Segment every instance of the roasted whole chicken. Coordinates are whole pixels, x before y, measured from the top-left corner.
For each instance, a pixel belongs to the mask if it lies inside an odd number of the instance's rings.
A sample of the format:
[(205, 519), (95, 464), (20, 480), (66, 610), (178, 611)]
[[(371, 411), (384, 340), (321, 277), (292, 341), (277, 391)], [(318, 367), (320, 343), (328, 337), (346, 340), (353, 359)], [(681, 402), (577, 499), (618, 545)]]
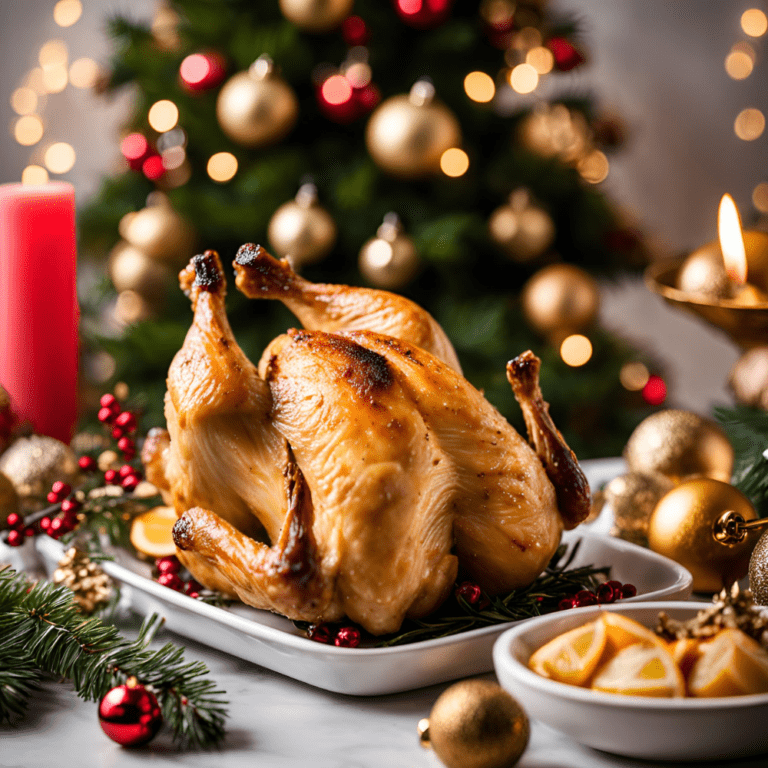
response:
[(506, 373), (524, 415), (533, 448), (461, 374), (456, 353), (441, 328), (427, 312), (406, 299), (383, 291), (307, 282), (258, 246), (242, 246), (235, 261), (237, 287), (249, 297), (283, 300), (305, 327), (274, 338), (255, 367), (235, 342), (225, 311), (225, 277), (218, 255), (211, 250), (195, 257), (180, 275), (181, 286), (193, 303), (194, 321), (169, 370), (165, 410), (167, 430), (152, 430), (141, 453), (149, 476), (180, 515), (173, 532), (180, 559), (200, 583), (295, 620), (332, 621), (346, 616), (375, 635), (397, 631), (405, 617), (423, 617), (437, 608), (449, 594), (460, 571), (493, 595), (531, 583), (545, 567), (559, 543), (562, 530), (573, 528), (587, 516), (590, 504), (589, 487), (575, 457), (552, 422), (538, 386), (538, 359), (529, 351), (509, 362)]

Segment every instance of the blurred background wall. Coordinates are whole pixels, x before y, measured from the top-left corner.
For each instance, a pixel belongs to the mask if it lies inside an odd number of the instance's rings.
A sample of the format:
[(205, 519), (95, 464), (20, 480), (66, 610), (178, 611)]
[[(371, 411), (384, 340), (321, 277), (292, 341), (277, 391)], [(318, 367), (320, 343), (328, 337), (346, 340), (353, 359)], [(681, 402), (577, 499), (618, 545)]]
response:
[[(564, 93), (592, 92), (602, 106), (614, 109), (627, 125), (628, 141), (612, 159), (610, 175), (604, 183), (607, 193), (633, 216), (663, 254), (678, 255), (716, 237), (716, 211), (721, 195), (728, 191), (735, 199), (747, 224), (753, 214), (752, 195), (757, 184), (768, 182), (768, 132), (751, 142), (738, 139), (733, 122), (740, 111), (750, 106), (768, 114), (767, 39), (750, 40), (758, 55), (753, 74), (737, 81), (727, 75), (723, 62), (734, 44), (746, 38), (740, 27), (740, 14), (750, 6), (768, 10), (763, 0), (550, 0), (550, 7), (578, 17), (583, 41), (589, 54), (589, 66), (559, 76), (555, 88)], [(725, 381), (740, 352), (729, 340), (700, 322), (668, 308), (637, 279), (604, 285), (602, 322), (656, 353), (668, 368), (669, 404), (707, 413), (713, 405), (731, 402)], [(108, 17), (118, 11), (138, 19), (151, 19), (156, 0), (82, 0), (82, 16), (72, 27), (60, 28), (53, 19), (54, 0), (1, 0), (0, 7), (0, 114), (4, 126), (11, 126), (15, 115), (10, 106), (10, 95), (37, 62), (39, 48), (53, 37), (65, 40), (71, 60), (86, 56), (106, 64), (111, 46), (105, 30)], [(130, 93), (110, 102), (95, 97), (90, 91), (71, 87), (47, 97), (45, 108), (46, 137), (73, 145), (78, 159), (72, 169), (60, 177), (74, 184), (79, 201), (88, 198), (119, 158), (118, 128)], [(0, 131), (0, 182), (19, 181), (23, 168), (36, 159), (34, 147), (19, 146), (8, 129)]]

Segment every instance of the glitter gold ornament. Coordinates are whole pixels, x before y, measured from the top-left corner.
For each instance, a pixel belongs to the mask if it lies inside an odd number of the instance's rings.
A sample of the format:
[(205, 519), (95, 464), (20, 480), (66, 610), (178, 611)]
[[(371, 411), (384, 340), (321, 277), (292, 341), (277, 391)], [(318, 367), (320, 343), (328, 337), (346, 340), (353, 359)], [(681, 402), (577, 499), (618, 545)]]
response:
[(748, 569), (749, 577), (749, 588), (753, 595), (755, 602), (764, 606), (768, 606), (768, 531), (764, 531), (758, 540), (752, 552)]
[(157, 307), (162, 305), (169, 285), (173, 276), (173, 272), (165, 263), (149, 257), (141, 250), (125, 241), (121, 241), (111, 251), (108, 262), (108, 273), (116, 291), (120, 293), (127, 290), (134, 291), (142, 297), (150, 306)]
[(734, 451), (724, 431), (713, 421), (688, 411), (668, 409), (653, 414), (641, 422), (630, 435), (624, 451), (624, 457), (631, 471), (646, 473), (658, 472), (677, 482), (689, 476), (701, 475), (725, 481), (730, 481), (734, 460)]
[(421, 178), (438, 173), (440, 169), (440, 157), (448, 149), (461, 145), (461, 133), (458, 121), (450, 110), (436, 100), (434, 87), (427, 79), (415, 82), (409, 95), (397, 95), (389, 98), (380, 104), (372, 114), (367, 125), (365, 138), (367, 149), (375, 163), (388, 174), (405, 179)]
[(304, 31), (312, 33), (324, 33), (336, 28), (351, 12), (355, 0), (279, 0), (280, 10), (286, 18)]
[(524, 285), (521, 296), (524, 315), (528, 323), (541, 334), (560, 340), (568, 335), (584, 330), (596, 320), (599, 307), (599, 288), (594, 278), (585, 271), (571, 264), (553, 264), (538, 271)]
[(336, 224), (330, 214), (319, 204), (316, 186), (310, 183), (304, 183), (300, 188), (294, 200), (286, 202), (275, 211), (268, 224), (268, 238), (274, 250), (280, 258), (288, 257), (295, 269), (320, 261), (328, 254), (335, 244), (337, 232)]
[(361, 274), (376, 287), (388, 290), (396, 290), (408, 284), (418, 271), (420, 264), (418, 254), (412, 239), (404, 233), (401, 223), (396, 214), (388, 213), (377, 231), (377, 236), (367, 241), (361, 248), (358, 263)]
[(647, 545), (647, 534), (649, 519), (660, 499), (675, 486), (673, 482), (665, 476), (657, 473), (647, 474), (636, 472), (629, 472), (612, 479), (606, 486), (603, 492), (606, 500), (613, 512), (614, 526), (612, 533), (619, 537), (641, 545)]
[(111, 580), (97, 564), (91, 561), (87, 554), (71, 547), (57, 565), (57, 569), (53, 573), (52, 580), (55, 584), (67, 586), (73, 592), (75, 601), (82, 612), (88, 615), (93, 613), (99, 607), (106, 605), (110, 598), (112, 587)]
[(0, 472), (6, 475), (14, 485), (19, 496), (23, 499), (30, 496), (42, 496), (50, 490), (50, 486), (57, 480), (71, 484), (76, 477), (79, 471), (76, 455), (67, 445), (49, 436), (33, 435), (19, 438), (0, 456)]
[(742, 355), (731, 370), (729, 377), (729, 385), (736, 399), (740, 404), (768, 411), (768, 346), (758, 346), (749, 350)]
[(237, 73), (224, 84), (219, 93), (216, 106), (217, 119), (222, 129), (232, 141), (244, 147), (251, 148), (262, 147), (279, 141), (292, 129), (298, 116), (298, 101), (292, 88), (275, 71), (272, 60), (265, 55), (257, 59), (248, 70)]
[(715, 525), (725, 512), (734, 511), (748, 521), (756, 518), (756, 513), (750, 501), (737, 489), (725, 482), (705, 476), (684, 481), (667, 493), (655, 507), (648, 524), (648, 541), (651, 549), (676, 561), (688, 569), (693, 577), (693, 590), (699, 592), (716, 592), (747, 574), (752, 546), (749, 539), (727, 546), (714, 539)]
[(552, 244), (555, 237), (555, 228), (553, 220), (545, 210), (533, 202), (527, 190), (519, 189), (511, 194), (507, 203), (496, 209), (489, 218), (488, 227), (491, 238), (512, 261), (523, 263), (538, 259)]
[(194, 227), (174, 209), (167, 196), (159, 192), (154, 192), (148, 198), (146, 207), (138, 211), (125, 214), (119, 224), (119, 232), (123, 239), (150, 258), (165, 262), (172, 266), (183, 266), (194, 254), (197, 236)]
[(422, 745), (432, 748), (441, 761), (449, 768), (510, 768), (517, 762), (527, 746), (530, 730), (528, 717), (516, 700), (496, 683), (478, 678), (455, 683), (439, 696), (430, 713), (428, 721), (421, 721), (419, 729)]
[(15, 487), (11, 480), (4, 474), (0, 473), (0, 528), (5, 527), (6, 517), (11, 514), (19, 512), (19, 498)]

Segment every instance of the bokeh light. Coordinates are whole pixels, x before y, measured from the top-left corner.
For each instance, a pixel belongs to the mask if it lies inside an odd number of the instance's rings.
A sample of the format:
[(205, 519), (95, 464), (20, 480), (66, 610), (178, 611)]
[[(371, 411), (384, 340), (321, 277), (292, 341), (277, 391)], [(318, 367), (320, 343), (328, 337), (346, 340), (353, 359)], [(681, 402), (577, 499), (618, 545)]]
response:
[(143, 161), (141, 165), (141, 170), (145, 177), (153, 181), (160, 179), (165, 174), (165, 168), (161, 156), (154, 154), (152, 154)]
[(148, 113), (148, 121), (151, 127), (159, 133), (163, 133), (172, 129), (176, 126), (179, 118), (179, 111), (176, 105), (170, 100), (160, 100), (153, 104)]
[(14, 125), (13, 133), (16, 141), (23, 146), (31, 146), (39, 142), (44, 133), (44, 127), (41, 118), (37, 115), (26, 115), (19, 118)]
[(620, 382), (624, 388), (630, 391), (638, 391), (642, 390), (649, 380), (650, 374), (646, 365), (640, 362), (635, 361), (624, 364), (621, 369), (619, 376)]
[(741, 26), (743, 31), (748, 35), (752, 37), (759, 37), (765, 34), (768, 29), (768, 16), (760, 9), (753, 8), (745, 11), (741, 17)]
[(54, 22), (61, 27), (70, 27), (78, 21), (82, 13), (82, 3), (78, 0), (60, 0), (55, 5), (53, 11)]
[(591, 359), (593, 350), (592, 344), (588, 338), (581, 334), (572, 334), (564, 339), (560, 347), (560, 353), (561, 357), (566, 364), (572, 367), (579, 367), (584, 365)]
[(754, 65), (751, 57), (744, 51), (735, 50), (730, 52), (725, 60), (725, 70), (730, 77), (736, 80), (741, 80), (745, 79), (752, 73)]
[(372, 81), (372, 70), (369, 64), (363, 61), (359, 61), (352, 64), (345, 69), (344, 74), (345, 77), (353, 88), (362, 89)]
[(554, 56), (550, 50), (543, 46), (536, 46), (526, 53), (526, 63), (530, 64), (536, 70), (539, 75), (543, 75), (551, 72), (554, 66)]
[(650, 405), (660, 405), (666, 400), (667, 392), (667, 388), (663, 379), (657, 375), (651, 375), (642, 390), (642, 396), (646, 403)]
[(602, 151), (595, 149), (590, 152), (577, 162), (577, 170), (584, 180), (590, 183), (595, 184), (599, 183), (607, 177), (610, 169), (609, 162), (606, 155)]
[(44, 163), (47, 169), (53, 173), (60, 174), (68, 172), (74, 166), (76, 159), (75, 149), (70, 144), (63, 142), (56, 142), (47, 148), (44, 155)]
[(174, 146), (162, 152), (161, 158), (162, 158), (163, 167), (167, 170), (174, 170), (180, 167), (186, 160), (186, 152), (184, 148), (180, 146)]
[(514, 67), (509, 74), (509, 82), (511, 86), (517, 93), (524, 94), (531, 93), (536, 89), (539, 79), (539, 74), (533, 66), (527, 63), (523, 63)]
[(42, 75), (43, 86), (46, 92), (50, 94), (59, 93), (65, 89), (68, 83), (68, 72), (65, 64), (56, 64), (48, 66), (43, 66)]
[(441, 155), (440, 162), (441, 170), (448, 176), (454, 178), (462, 176), (469, 169), (469, 158), (466, 152), (459, 148), (449, 148)]
[(752, 201), (755, 208), (761, 213), (768, 214), (768, 182), (760, 182), (754, 189), (752, 195)]
[(49, 175), (46, 169), (38, 165), (29, 165), (22, 170), (21, 179), (22, 184), (31, 185), (40, 185), (48, 183), (49, 179)]
[(25, 85), (35, 91), (39, 95), (45, 94), (45, 87), (43, 81), (43, 70), (39, 67), (34, 67), (29, 73), (26, 78)]
[(235, 156), (227, 152), (219, 152), (210, 157), (207, 164), (207, 173), (212, 180), (222, 183), (231, 180), (237, 172), (238, 168), (238, 162)]
[(387, 266), (392, 262), (394, 255), (394, 250), (391, 243), (379, 238), (370, 243), (366, 250), (366, 256), (369, 266), (374, 269), (381, 269)]
[(496, 89), (494, 81), (487, 73), (479, 71), (473, 71), (466, 75), (464, 81), (464, 88), (465, 92), (470, 99), (479, 103), (486, 103), (491, 101), (494, 97)]
[(46, 42), (40, 49), (38, 56), (38, 60), (41, 67), (61, 65), (66, 65), (68, 57), (68, 50), (66, 45), (63, 40), (53, 39)]
[(37, 109), (38, 103), (38, 97), (36, 92), (32, 89), (28, 87), (20, 87), (13, 91), (10, 100), (11, 107), (18, 115), (27, 115), (33, 113)]
[(339, 74), (335, 74), (327, 78), (324, 82), (321, 88), (322, 97), (329, 105), (340, 105), (349, 101), (352, 97), (352, 86), (345, 76)]
[(739, 113), (734, 122), (734, 130), (737, 137), (745, 141), (751, 141), (760, 137), (765, 129), (765, 116), (759, 109), (753, 108), (748, 108)]
[(137, 133), (131, 133), (124, 137), (121, 142), (120, 148), (123, 155), (129, 162), (133, 162), (138, 161), (144, 157), (149, 150), (149, 142), (143, 134)]
[(100, 68), (97, 62), (87, 57), (81, 57), (72, 63), (69, 70), (69, 77), (71, 84), (75, 87), (85, 89), (92, 88), (98, 80), (100, 73)]

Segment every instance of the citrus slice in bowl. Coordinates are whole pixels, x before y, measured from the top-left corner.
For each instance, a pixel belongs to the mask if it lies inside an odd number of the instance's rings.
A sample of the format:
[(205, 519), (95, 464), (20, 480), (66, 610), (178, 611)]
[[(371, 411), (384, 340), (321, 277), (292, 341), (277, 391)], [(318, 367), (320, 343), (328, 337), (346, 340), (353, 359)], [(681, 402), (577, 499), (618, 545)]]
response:
[(744, 695), (768, 692), (768, 652), (756, 641), (737, 628), (727, 628), (718, 633), (713, 640), (702, 644), (701, 653), (691, 669), (688, 681), (689, 690), (692, 696), (701, 697), (719, 697)]
[(535, 651), (529, 659), (529, 667), (539, 674), (557, 681), (579, 686), (584, 684), (595, 671), (605, 649), (606, 643), (605, 624), (598, 620), (579, 626), (556, 637)]
[(652, 646), (663, 645), (663, 640), (653, 631), (637, 621), (619, 613), (604, 611), (599, 619), (605, 626), (607, 643), (606, 652), (612, 656), (625, 648), (639, 643), (643, 645)]
[(173, 508), (165, 506), (158, 506), (136, 516), (132, 521), (130, 533), (130, 541), (137, 551), (150, 557), (157, 558), (175, 554), (176, 550), (172, 535), (172, 530), (177, 518), (176, 512)]
[(685, 683), (682, 673), (664, 644), (660, 643), (651, 645), (639, 643), (627, 646), (617, 653), (603, 666), (597, 672), (591, 686), (595, 690), (617, 694), (652, 697), (679, 697), (685, 695)]

